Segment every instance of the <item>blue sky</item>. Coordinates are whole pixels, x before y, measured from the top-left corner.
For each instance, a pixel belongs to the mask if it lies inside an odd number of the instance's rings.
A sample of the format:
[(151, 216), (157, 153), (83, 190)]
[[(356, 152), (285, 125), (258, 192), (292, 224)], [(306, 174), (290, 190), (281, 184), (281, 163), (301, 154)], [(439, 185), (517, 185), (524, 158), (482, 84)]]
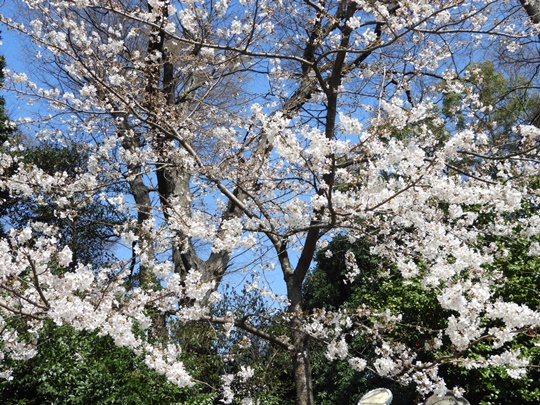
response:
[[(24, 53), (21, 46), (21, 42), (22, 36), (12, 31), (8, 31), (5, 27), (0, 26), (2, 42), (2, 46), (0, 46), (0, 54), (4, 56), (6, 63), (6, 68), (16, 71), (25, 71), (24, 60)], [(6, 107), (11, 118), (14, 119), (24, 115), (19, 111), (27, 108), (25, 101), (18, 100), (10, 94), (2, 90), (2, 95), (6, 100)]]

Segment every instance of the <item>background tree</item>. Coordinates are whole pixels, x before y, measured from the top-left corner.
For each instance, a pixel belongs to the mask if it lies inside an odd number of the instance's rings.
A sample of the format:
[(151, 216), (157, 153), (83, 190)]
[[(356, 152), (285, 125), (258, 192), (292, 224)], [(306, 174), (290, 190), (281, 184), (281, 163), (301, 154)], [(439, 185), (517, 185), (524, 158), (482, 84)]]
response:
[[(13, 370), (12, 379), (0, 381), (0, 396), (8, 404), (78, 403), (82, 404), (93, 403), (107, 404), (122, 403), (143, 404), (176, 402), (202, 404), (210, 396), (191, 390), (183, 390), (167, 382), (165, 378), (146, 366), (143, 358), (126, 349), (115, 346), (114, 342), (109, 336), (98, 336), (97, 332), (77, 331), (69, 326), (59, 326), (49, 321), (40, 332), (37, 343), (40, 348), (39, 354), (28, 361), (8, 361)], [(29, 224), (40, 223), (58, 228), (58, 243), (69, 246), (74, 256), (69, 271), (74, 271), (78, 264), (104, 265), (109, 262), (112, 244), (118, 238), (114, 231), (114, 226), (121, 222), (122, 216), (111, 204), (98, 198), (88, 204), (79, 204), (76, 197), (71, 207), (77, 215), (63, 216), (58, 214), (62, 206), (42, 195), (37, 198), (13, 196), (3, 188), (0, 212), (4, 226), (2, 234), (6, 237), (5, 228), (20, 230)], [(73, 177), (87, 170), (88, 154), (82, 145), (63, 146), (49, 142), (36, 142), (18, 132), (11, 124), (2, 97), (0, 106), (2, 150), (24, 165), (32, 165), (51, 175), (61, 172)], [(13, 175), (17, 165), (12, 165), (3, 175)], [(119, 187), (109, 187), (108, 193), (121, 191)], [(61, 274), (67, 270), (58, 267), (54, 269)], [(0, 74), (5, 66), (2, 57)], [(19, 142), (25, 148), (19, 149)]]
[[(384, 308), (389, 310), (394, 314), (402, 314), (400, 326), (396, 326), (395, 333), (407, 336), (411, 345), (416, 346), (420, 341), (414, 327), (408, 328), (404, 325), (429, 325), (435, 328), (435, 322), (426, 322), (426, 317), (435, 320), (443, 319), (443, 314), (434, 295), (428, 293), (416, 284), (406, 284), (396, 269), (390, 270), (390, 276), (384, 273), (389, 271), (387, 267), (383, 266), (384, 260), (370, 253), (370, 245), (365, 241), (358, 241), (351, 243), (346, 236), (339, 236), (332, 240), (327, 247), (318, 251), (316, 257), (316, 266), (307, 278), (305, 289), (305, 306), (307, 310), (353, 310), (363, 306)], [(373, 370), (358, 372), (351, 368), (346, 359), (328, 362), (325, 342), (314, 342), (313, 352), (314, 362), (314, 390), (316, 394), (316, 403), (325, 404), (341, 403), (346, 404), (356, 404), (366, 392), (376, 388), (389, 388), (395, 397), (392, 403), (401, 404), (417, 403), (419, 399), (414, 384), (403, 386), (389, 378), (382, 378)], [(346, 336), (351, 354), (373, 362), (377, 357), (376, 344), (370, 337), (359, 331)], [(347, 252), (354, 252), (355, 262), (360, 272), (354, 279), (344, 283), (349, 265), (346, 260)]]
[(460, 95), (448, 94), (444, 96), (442, 112), (448, 117), (454, 119), (458, 128), (464, 127), (467, 120), (475, 120), (477, 126), (488, 134), (492, 154), (505, 154), (509, 155), (518, 153), (523, 149), (519, 138), (515, 137), (513, 129), (521, 125), (530, 125), (538, 127), (539, 123), (540, 102), (537, 90), (530, 80), (523, 76), (519, 76), (519, 70), (507, 78), (502, 71), (497, 71), (494, 62), (486, 61), (482, 63), (474, 63), (467, 67), (464, 73), (464, 84), (467, 88), (469, 93), (474, 94), (478, 97), (478, 102), (485, 107), (480, 111), (475, 111), (472, 116), (460, 110)]
[[(9, 120), (6, 113), (5, 108), (5, 101), (4, 97), (0, 97), (0, 133), (1, 137), (0, 140), (3, 144), (8, 137), (12, 130), (11, 126), (9, 124)], [(3, 70), (5, 66), (5, 61), (4, 57), (0, 54), (0, 88), (2, 88), (3, 82), (4, 77)]]

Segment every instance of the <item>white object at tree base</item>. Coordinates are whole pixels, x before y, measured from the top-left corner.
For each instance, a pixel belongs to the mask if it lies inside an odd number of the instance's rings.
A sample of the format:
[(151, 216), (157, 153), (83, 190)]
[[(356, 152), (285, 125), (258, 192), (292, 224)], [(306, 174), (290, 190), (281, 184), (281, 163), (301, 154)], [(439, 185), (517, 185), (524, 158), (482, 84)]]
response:
[(390, 390), (381, 388), (367, 392), (359, 401), (358, 405), (388, 405), (392, 402), (393, 396)]
[(465, 398), (461, 397), (456, 397), (453, 392), (449, 390), (442, 396), (437, 395), (433, 395), (426, 400), (425, 405), (471, 405)]

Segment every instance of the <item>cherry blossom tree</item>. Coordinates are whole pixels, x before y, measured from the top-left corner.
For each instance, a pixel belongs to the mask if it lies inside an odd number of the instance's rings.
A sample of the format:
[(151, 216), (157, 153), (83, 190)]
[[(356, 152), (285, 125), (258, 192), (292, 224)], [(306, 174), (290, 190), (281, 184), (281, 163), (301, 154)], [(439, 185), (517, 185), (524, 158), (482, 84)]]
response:
[[(195, 384), (179, 358), (181, 348), (166, 339), (169, 322), (207, 321), (228, 331), (237, 327), (290, 353), (298, 404), (313, 404), (308, 339), (327, 342), (327, 359), (348, 359), (350, 366), (416, 384), (422, 394), (447, 390), (437, 371), (440, 364), (451, 362), (470, 368), (505, 366), (515, 378), (523, 374), (529, 362), (509, 346), (516, 335), (537, 331), (540, 315), (534, 308), (498, 299), (494, 293), (505, 277), (486, 265), (506, 253), (497, 244), (484, 242), (491, 236), (535, 236), (540, 221), (535, 212), (516, 217), (524, 203), (536, 207), (538, 196), (531, 178), (537, 175), (538, 127), (523, 125), (512, 128), (522, 147), (511, 154), (490, 147), (486, 131), (472, 120), (461, 127), (440, 113), (441, 93), (460, 94), (458, 108), (471, 114), (491, 108), (463, 83), (465, 68), (493, 43), (512, 52), (537, 35), (537, 27), (519, 2), (496, 1), (248, 0), (228, 1), (106, 0), (20, 0), (21, 12), (0, 15), (3, 24), (28, 36), (35, 46), (37, 62), (49, 67), (49, 73), (33, 79), (28, 72), (6, 71), (6, 87), (47, 112), (40, 117), (22, 118), (19, 123), (35, 130), (35, 136), (61, 143), (72, 138), (84, 141), (89, 152), (88, 169), (74, 178), (58, 173), (50, 174), (2, 153), (2, 168), (17, 166), (15, 173), (3, 174), (0, 185), (12, 195), (56, 201), (58, 216), (76, 216), (78, 207), (100, 197), (128, 218), (115, 231), (125, 244), (114, 261), (98, 268), (73, 259), (69, 247), (58, 244), (57, 230), (51, 224), (31, 222), (0, 241), (2, 355), (21, 360), (35, 355), (35, 339), (45, 319), (111, 336), (116, 343), (145, 356), (146, 363), (180, 386)], [(435, 360), (422, 361), (414, 351), (390, 332), (401, 315), (363, 305), (352, 312), (304, 311), (301, 290), (316, 251), (337, 233), (346, 233), (351, 241), (362, 238), (373, 244), (373, 252), (394, 263), (404, 279), (418, 281), (425, 289), (435, 292), (442, 307), (450, 313), (441, 329), (429, 331)], [(284, 294), (256, 282), (246, 286), (268, 295), (269, 312), (278, 302), (285, 306), (286, 332), (275, 334), (257, 326), (257, 314), (239, 318), (231, 311), (221, 317), (212, 316), (211, 307), (221, 300), (219, 286), (244, 271), (282, 275)], [(365, 334), (378, 344), (378, 358), (370, 364), (358, 354), (348, 352), (346, 334)], [(233, 403), (237, 384), (247, 384), (254, 374), (248, 365), (239, 365), (236, 372), (223, 376), (223, 403)], [(488, 358), (471, 357), (467, 347), (480, 340), (488, 341), (501, 352)], [(348, 274), (342, 282), (351, 282), (358, 273), (353, 252), (347, 252)], [(110, 193), (112, 184), (128, 184), (129, 194)], [(443, 344), (452, 355), (435, 355)]]

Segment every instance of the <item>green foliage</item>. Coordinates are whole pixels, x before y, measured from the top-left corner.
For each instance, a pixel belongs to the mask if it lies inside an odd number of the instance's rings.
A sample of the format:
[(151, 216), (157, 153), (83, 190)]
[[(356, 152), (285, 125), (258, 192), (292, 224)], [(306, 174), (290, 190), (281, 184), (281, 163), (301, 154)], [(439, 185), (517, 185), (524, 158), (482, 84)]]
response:
[[(295, 403), (294, 381), (291, 371), (290, 357), (282, 348), (277, 347), (267, 340), (250, 334), (239, 328), (234, 328), (228, 337), (222, 335), (216, 347), (219, 353), (227, 353), (227, 360), (232, 359), (233, 361), (225, 361), (224, 373), (236, 373), (242, 365), (249, 366), (254, 369), (254, 377), (248, 381), (249, 387), (243, 387), (246, 396), (251, 396), (255, 401), (260, 401), (261, 405), (270, 405), (275, 404), (286, 405)], [(233, 310), (236, 318), (244, 321), (270, 335), (279, 336), (287, 335), (286, 326), (282, 324), (281, 312), (267, 307), (269, 303), (257, 289), (249, 289), (245, 287), (239, 292), (230, 288), (224, 290), (224, 298), (218, 305), (216, 309), (216, 315), (225, 316), (227, 312)], [(266, 317), (261, 317), (260, 314), (273, 314)]]
[[(238, 393), (235, 404), (239, 403), (241, 397), (251, 397), (255, 403), (263, 405), (293, 405), (295, 396), (294, 381), (290, 372), (290, 360), (286, 352), (262, 338), (257, 337), (238, 328), (227, 331), (215, 324), (205, 322), (191, 323), (173, 322), (173, 338), (183, 350), (182, 360), (193, 378), (200, 383), (195, 386), (199, 395), (213, 395), (215, 405), (219, 405), (221, 377), (226, 374), (236, 374), (244, 366), (248, 366), (254, 370), (254, 376), (244, 383), (236, 379), (232, 384), (234, 392)], [(227, 317), (231, 311), (236, 318), (270, 334), (279, 335), (284, 332), (284, 328), (280, 323), (278, 314), (263, 319), (260, 314), (268, 312), (268, 303), (257, 289), (237, 291), (226, 286), (222, 292), (223, 298), (212, 311), (215, 317)]]
[(146, 367), (142, 358), (136, 356), (128, 349), (116, 347), (110, 337), (99, 337), (95, 332), (76, 331), (71, 328), (57, 326), (50, 322), (45, 325), (39, 340), (39, 352), (37, 356), (25, 362), (15, 362), (13, 380), (9, 381), (0, 380), (0, 397), (5, 404), (21, 405), (42, 404), (159, 404), (182, 403), (186, 398), (186, 392), (168, 383), (164, 377)]
[(493, 160), (481, 159), (472, 155), (461, 155), (459, 160), (451, 163), (462, 173), (468, 173), (472, 167), (483, 172), (487, 175), (495, 176), (500, 170), (501, 157), (506, 155), (523, 154), (526, 150), (530, 152), (539, 146), (532, 141), (524, 141), (518, 130), (519, 125), (540, 126), (540, 96), (536, 86), (532, 86), (529, 80), (517, 75), (507, 75), (497, 70), (495, 64), (489, 60), (479, 63), (473, 63), (467, 67), (462, 77), (455, 79), (459, 82), (460, 92), (453, 92), (454, 85), (454, 78), (450, 81), (451, 85), (447, 87), (448, 82), (444, 81), (434, 88), (436, 92), (442, 92), (441, 112), (447, 123), (447, 131), (450, 133), (468, 128), (479, 134), (484, 134), (488, 141), (484, 155), (497, 157)]
[[(73, 267), (79, 262), (83, 263), (104, 264), (107, 260), (107, 252), (112, 242), (117, 238), (113, 231), (114, 225), (121, 223), (123, 219), (121, 214), (105, 201), (101, 201), (97, 195), (93, 201), (88, 202), (76, 195), (69, 200), (69, 206), (72, 210), (73, 215), (60, 217), (56, 214), (57, 202), (43, 196), (24, 197), (15, 195), (9, 195), (6, 190), (1, 190), (4, 197), (0, 207), (0, 215), (9, 226), (18, 229), (25, 227), (29, 222), (40, 222), (56, 226), (59, 231), (59, 243), (70, 247), (73, 254)], [(68, 179), (74, 179), (76, 175), (84, 172), (87, 165), (88, 155), (81, 145), (74, 144), (66, 146), (61, 146), (50, 143), (41, 143), (36, 147), (31, 147), (21, 152), (9, 152), (18, 158), (20, 164), (36, 166), (48, 174), (65, 173)]]
[[(335, 309), (346, 308), (352, 310), (363, 305), (376, 309), (389, 309), (393, 314), (402, 313), (402, 322), (386, 335), (386, 339), (404, 342), (410, 347), (416, 347), (419, 360), (431, 360), (431, 354), (424, 350), (425, 344), (430, 343), (431, 335), (426, 331), (443, 329), (449, 313), (441, 308), (433, 291), (426, 291), (414, 280), (403, 280), (399, 273), (381, 259), (370, 255), (369, 246), (365, 241), (350, 243), (346, 237), (337, 237), (327, 247), (316, 254), (317, 265), (306, 281), (305, 306), (309, 310), (317, 308)], [(355, 404), (364, 393), (372, 389), (382, 387), (391, 389), (394, 394), (393, 404), (414, 404), (418, 399), (413, 386), (403, 387), (392, 381), (380, 378), (369, 371), (359, 373), (351, 370), (345, 361), (335, 361), (330, 364), (324, 356), (324, 345), (313, 344), (312, 361), (316, 402), (322, 404)], [(532, 366), (527, 376), (521, 379), (512, 379), (503, 368), (493, 368), (467, 370), (449, 363), (440, 367), (440, 373), (450, 386), (460, 386), (466, 390), (466, 398), (472, 403), (485, 405), (507, 403), (540, 404), (540, 371)], [(498, 258), (490, 265), (493, 271), (502, 272), (506, 279), (495, 292), (495, 297), (525, 305), (535, 309), (540, 308), (540, 260), (527, 254), (531, 241), (517, 238), (512, 240), (494, 240), (506, 250), (507, 254)], [(540, 348), (534, 344), (538, 339), (536, 331), (523, 331), (512, 344), (512, 348), (521, 350), (523, 354), (531, 357), (531, 364), (540, 364)], [(348, 336), (349, 350), (353, 355), (364, 358), (369, 362), (377, 359), (370, 337), (358, 334), (354, 336)], [(351, 284), (343, 284), (346, 272), (345, 255), (348, 249), (355, 254), (361, 273)], [(484, 357), (501, 352), (492, 348), (491, 342), (478, 342), (467, 355)], [(452, 354), (444, 345), (439, 355)]]
[[(480, 112), (476, 111), (473, 119), (478, 129), (488, 132), (492, 145), (510, 151), (518, 147), (512, 137), (512, 128), (518, 124), (536, 125), (540, 124), (540, 96), (525, 78), (521, 77), (508, 78), (496, 69), (494, 63), (490, 61), (472, 64), (467, 68), (465, 81), (466, 93), (475, 93), (478, 97), (478, 101), (487, 107)], [(448, 117), (455, 118), (459, 130), (472, 118), (467, 116), (466, 112), (461, 110), (461, 102), (464, 94), (448, 93), (444, 95), (442, 112)]]
[[(370, 253), (370, 245), (365, 241), (358, 241), (352, 244), (345, 236), (334, 238), (328, 247), (317, 252), (316, 257), (317, 266), (307, 278), (305, 287), (304, 304), (307, 310), (322, 308), (334, 310), (342, 308), (352, 310), (364, 304), (375, 309), (383, 309), (387, 308), (396, 313), (404, 313), (404, 322), (421, 326), (425, 323), (425, 314), (417, 310), (419, 305), (435, 308), (436, 298), (431, 294), (427, 294), (416, 285), (404, 283), (395, 270), (381, 277), (381, 271), (386, 267), (381, 259)], [(381, 387), (390, 388), (394, 395), (393, 404), (412, 404), (417, 396), (414, 387), (403, 387), (389, 379), (380, 377), (371, 371), (358, 372), (353, 370), (346, 361), (336, 360), (330, 363), (324, 356), (325, 346), (314, 343), (312, 349), (312, 362), (314, 389), (317, 404), (356, 404), (367, 391)], [(352, 336), (348, 336), (349, 352), (370, 362), (376, 359), (373, 342), (362, 333)], [(361, 274), (351, 283), (344, 283), (346, 273), (345, 252), (353, 251)], [(407, 330), (409, 343), (415, 347), (421, 340), (421, 336), (413, 327)], [(395, 334), (402, 340), (404, 329), (396, 329)], [(402, 310), (409, 308), (408, 313)]]
[[(304, 288), (304, 308), (309, 311), (318, 308), (336, 309), (340, 308), (347, 303), (353, 293), (369, 296), (378, 282), (376, 276), (379, 262), (377, 258), (369, 254), (369, 247), (367, 243), (360, 241), (354, 245), (354, 253), (360, 270), (363, 275), (361, 286), (343, 282), (346, 268), (345, 257), (346, 252), (352, 248), (346, 237), (337, 237), (331, 243), (331, 248), (324, 249), (317, 252), (316, 256), (317, 268), (322, 271), (313, 271), (308, 275)], [(326, 255), (327, 251), (332, 251), (332, 255)]]
[[(540, 347), (535, 344), (538, 340), (537, 331), (525, 330), (511, 344), (512, 349), (519, 349), (523, 355), (529, 357), (531, 366), (526, 376), (520, 379), (510, 378), (504, 368), (493, 368), (474, 370), (458, 370), (454, 368), (447, 368), (448, 379), (459, 385), (467, 388), (467, 397), (471, 403), (477, 403), (481, 405), (490, 405), (504, 403), (540, 404), (540, 370), (536, 367), (540, 362)], [(513, 239), (504, 239), (500, 238), (492, 242), (498, 243), (507, 253), (503, 256), (495, 258), (494, 263), (490, 266), (493, 270), (502, 272), (506, 278), (495, 292), (495, 297), (504, 301), (509, 301), (525, 305), (536, 310), (540, 309), (540, 261), (537, 257), (528, 255), (529, 248), (532, 240), (519, 238)], [(484, 357), (495, 352), (488, 343), (482, 343), (476, 346), (474, 354)]]
[[(540, 403), (540, 374), (534, 366), (528, 370), (528, 374), (520, 379), (512, 379), (503, 367), (496, 367), (468, 370), (456, 367), (448, 367), (442, 370), (441, 375), (451, 384), (462, 387), (466, 390), (466, 397), (471, 404), (488, 405), (511, 403), (528, 404), (532, 405)], [(540, 360), (540, 349), (531, 344), (530, 336), (523, 334), (512, 343), (512, 348), (521, 350), (522, 354), (530, 357), (532, 365), (538, 365)], [(478, 344), (473, 351), (476, 355), (484, 357), (494, 351), (489, 344)]]

